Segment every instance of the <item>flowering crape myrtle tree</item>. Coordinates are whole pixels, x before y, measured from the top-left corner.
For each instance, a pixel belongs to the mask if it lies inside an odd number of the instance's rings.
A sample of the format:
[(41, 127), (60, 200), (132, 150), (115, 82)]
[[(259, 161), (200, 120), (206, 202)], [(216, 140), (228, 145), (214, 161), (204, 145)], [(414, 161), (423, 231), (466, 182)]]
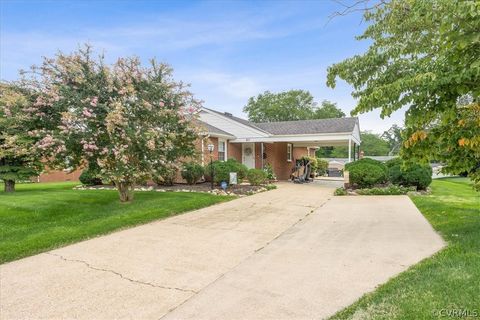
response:
[(33, 123), (29, 122), (27, 117), (22, 112), (24, 108), (31, 104), (30, 98), (31, 96), (27, 91), (23, 91), (19, 88), (12, 84), (6, 83), (0, 83), (0, 180), (4, 180), (4, 192), (15, 192), (15, 183), (20, 180), (27, 180), (36, 175), (40, 171), (42, 166), (36, 154), (32, 150), (35, 143), (35, 139), (27, 135), (27, 131), (32, 128)]
[(158, 64), (153, 59), (148, 67), (143, 67), (138, 58), (120, 59), (111, 66), (105, 64), (103, 57), (93, 58), (90, 47), (86, 47), (70, 55), (59, 54), (53, 59), (45, 59), (41, 67), (32, 67), (31, 77), (24, 77), (24, 85), (34, 87), (38, 94), (36, 101), (26, 112), (44, 124), (43, 129), (30, 132), (31, 135), (41, 138), (36, 145), (52, 167), (74, 169), (96, 163), (100, 169), (100, 178), (113, 182), (117, 188), (122, 202), (133, 201), (133, 188), (135, 184), (153, 178), (162, 172), (175, 166), (179, 158), (193, 155), (197, 133), (190, 123), (199, 104), (187, 90), (185, 84), (172, 80), (172, 69), (164, 64)]

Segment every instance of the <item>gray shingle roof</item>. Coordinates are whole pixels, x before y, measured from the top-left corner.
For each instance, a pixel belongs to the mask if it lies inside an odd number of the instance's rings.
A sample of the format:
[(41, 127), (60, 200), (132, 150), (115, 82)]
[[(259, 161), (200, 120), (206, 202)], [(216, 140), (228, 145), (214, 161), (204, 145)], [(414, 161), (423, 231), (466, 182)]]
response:
[(203, 129), (204, 131), (214, 135), (217, 134), (222, 135), (226, 135), (233, 136), (232, 134), (218, 128), (214, 126), (202, 121), (197, 119), (197, 120), (194, 121), (197, 122), (199, 127)]
[(335, 118), (327, 119), (309, 120), (287, 121), (274, 122), (258, 123), (254, 123), (254, 126), (275, 135), (287, 135), (306, 134), (329, 133), (333, 133), (352, 132), (358, 120), (356, 117), (349, 117), (347, 118)]

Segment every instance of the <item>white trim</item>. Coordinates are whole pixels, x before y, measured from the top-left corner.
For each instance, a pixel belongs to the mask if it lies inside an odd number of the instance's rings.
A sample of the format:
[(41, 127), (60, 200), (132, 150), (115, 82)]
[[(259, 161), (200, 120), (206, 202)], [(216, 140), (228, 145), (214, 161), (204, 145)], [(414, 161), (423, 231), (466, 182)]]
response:
[(350, 164), (351, 160), (351, 156), (352, 152), (351, 148), (352, 144), (352, 140), (351, 137), (348, 141), (348, 161)]
[(224, 152), (223, 150), (224, 155), (224, 159), (220, 161), (226, 161), (228, 156), (227, 149), (227, 140), (223, 139), (218, 139), (217, 144), (217, 158), (218, 156), (219, 151), (220, 153), (220, 149), (219, 147), (221, 142), (225, 143), (224, 144)]
[[(287, 158), (287, 162), (292, 162), (293, 158), (293, 144), (291, 143), (287, 143), (287, 148), (286, 152)], [(290, 158), (289, 155), (289, 147), (290, 149)]]
[[(200, 110), (209, 114), (225, 120), (228, 122), (233, 123), (245, 129), (250, 130), (256, 133), (258, 133), (258, 136), (263, 137), (267, 137), (271, 135), (264, 131), (260, 130), (250, 126), (248, 126), (229, 117), (225, 115), (209, 110), (205, 108), (200, 108)], [(219, 128), (223, 130), (225, 129), (221, 128)], [(205, 121), (205, 122), (209, 123), (206, 121)]]
[(327, 141), (335, 141), (339, 142), (343, 141), (346, 142), (352, 138), (356, 140), (351, 133), (338, 133), (336, 134), (322, 134), (288, 135), (277, 135), (268, 137), (242, 138), (238, 138), (231, 141), (232, 143), (251, 142), (308, 142), (316, 141), (320, 142)]
[(207, 135), (211, 137), (215, 137), (229, 139), (235, 139), (236, 137), (232, 135), (223, 134), (217, 133), (204, 132), (200, 132), (199, 135), (202, 135), (207, 136)]

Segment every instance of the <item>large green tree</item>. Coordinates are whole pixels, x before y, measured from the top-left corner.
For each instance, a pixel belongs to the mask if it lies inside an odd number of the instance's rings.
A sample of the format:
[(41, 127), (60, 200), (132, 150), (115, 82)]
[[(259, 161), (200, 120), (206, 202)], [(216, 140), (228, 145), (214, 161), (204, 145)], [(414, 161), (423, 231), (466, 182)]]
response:
[(387, 130), (381, 135), (381, 138), (387, 141), (390, 149), (389, 154), (390, 155), (398, 155), (399, 152), (403, 142), (402, 133), (402, 128), (396, 124), (394, 124)]
[[(380, 109), (382, 117), (388, 116), (393, 112), (403, 107), (407, 108), (405, 120), (405, 143), (402, 152), (410, 157), (426, 161), (435, 159), (443, 161), (447, 164), (445, 171), (452, 173), (468, 172), (475, 182), (480, 186), (480, 158), (476, 147), (469, 144), (479, 140), (478, 130), (465, 130), (463, 126), (469, 124), (468, 119), (478, 124), (477, 112), (480, 93), (480, 1), (476, 0), (453, 1), (449, 0), (393, 0), (377, 2), (365, 11), (364, 17), (368, 24), (365, 31), (358, 39), (371, 42), (370, 48), (363, 54), (354, 56), (331, 66), (328, 70), (327, 85), (335, 87), (336, 79), (341, 78), (353, 86), (354, 90), (352, 94), (358, 101), (357, 107), (353, 110), (354, 114)], [(468, 166), (458, 163), (463, 158), (450, 156), (457, 153), (469, 157)], [(459, 101), (465, 96), (469, 96), (472, 101), (460, 110)]]
[(30, 98), (31, 96), (28, 91), (24, 91), (12, 84), (4, 83), (0, 83), (0, 180), (4, 181), (4, 192), (11, 192), (15, 191), (15, 183), (20, 180), (27, 180), (39, 173), (42, 167), (38, 157), (33, 148), (36, 141), (33, 137), (28, 135), (28, 132), (33, 129), (33, 125), (23, 113), (23, 109), (27, 107), (31, 104)]
[[(368, 131), (361, 131), (361, 138), (362, 142), (360, 148), (362, 152), (363, 150), (365, 156), (387, 156), (390, 150), (389, 143), (379, 135)], [(344, 158), (348, 157), (348, 146), (338, 146), (336, 147), (322, 147), (317, 151), (316, 156), (320, 158)]]
[(153, 62), (147, 66), (142, 66), (138, 58), (121, 58), (112, 65), (107, 65), (101, 57), (95, 57), (88, 46), (69, 55), (60, 53), (54, 59), (46, 59), (40, 67), (33, 68), (32, 76), (24, 78), (23, 83), (26, 87), (34, 88), (38, 95), (37, 99), (26, 112), (33, 120), (40, 121), (43, 125), (41, 130), (31, 131), (31, 135), (40, 139), (36, 145), (36, 149), (41, 151), (50, 166), (57, 168), (76, 168), (93, 164), (98, 165), (100, 177), (113, 182), (117, 188), (122, 202), (133, 201), (133, 186), (147, 179), (156, 178), (178, 165), (178, 159), (192, 155), (195, 149), (194, 143), (197, 135), (191, 122), (198, 103), (181, 82), (175, 82), (172, 77), (172, 69), (166, 65)]
[(287, 121), (296, 120), (317, 119), (345, 117), (345, 115), (342, 110), (338, 108), (336, 104), (327, 100), (322, 101), (320, 106), (315, 102), (313, 97), (309, 91), (301, 90), (291, 90), (286, 92), (274, 93), (267, 91), (255, 97), (251, 97), (248, 102), (243, 111), (247, 113), (250, 121), (255, 122), (264, 122)]

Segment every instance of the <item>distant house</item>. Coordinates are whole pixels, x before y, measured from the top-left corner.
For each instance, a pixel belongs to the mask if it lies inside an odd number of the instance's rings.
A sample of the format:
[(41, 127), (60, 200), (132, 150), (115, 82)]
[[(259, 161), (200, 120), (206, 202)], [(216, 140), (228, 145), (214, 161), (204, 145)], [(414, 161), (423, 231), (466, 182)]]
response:
[[(316, 150), (322, 146), (348, 146), (349, 151), (348, 162), (358, 158), (360, 141), (359, 119), (354, 117), (312, 120), (287, 121), (262, 123), (254, 123), (225, 112), (221, 112), (203, 107), (199, 112), (199, 120), (197, 124), (200, 128), (200, 136), (198, 147), (201, 152), (201, 160), (204, 164), (210, 160), (209, 144), (213, 144), (214, 149), (211, 155), (213, 159), (222, 161), (233, 158), (251, 168), (262, 168), (267, 164), (271, 165), (279, 180), (288, 180), (295, 166), (295, 160), (308, 155), (314, 156)], [(67, 181), (78, 177), (78, 172), (69, 174), (56, 171), (40, 175), (38, 181)]]

